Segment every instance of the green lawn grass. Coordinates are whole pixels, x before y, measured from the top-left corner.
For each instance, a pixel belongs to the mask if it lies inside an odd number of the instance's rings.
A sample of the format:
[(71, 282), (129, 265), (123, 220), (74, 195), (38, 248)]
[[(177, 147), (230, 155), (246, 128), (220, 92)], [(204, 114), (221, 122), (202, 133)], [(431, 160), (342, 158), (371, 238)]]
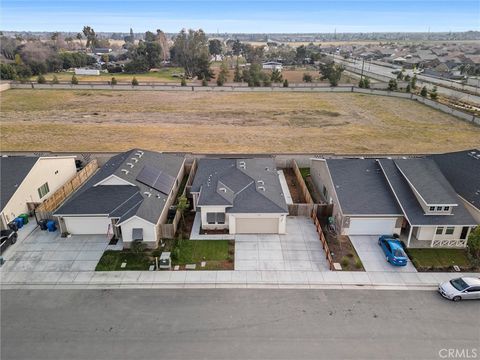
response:
[(202, 261), (224, 261), (229, 259), (229, 240), (179, 240), (176, 247), (178, 254), (178, 256), (174, 263), (180, 265), (198, 263)]
[(464, 269), (468, 269), (472, 267), (472, 265), (468, 258), (466, 249), (407, 249), (408, 256), (418, 270), (431, 268), (436, 269), (446, 269), (455, 265), (456, 265)]
[[(103, 255), (96, 267), (95, 271), (108, 271), (131, 270), (148, 270), (151, 263), (148, 257), (142, 254), (138, 255), (126, 250), (120, 251), (106, 250)], [(121, 268), (121, 264), (125, 261), (127, 264), (126, 268)]]

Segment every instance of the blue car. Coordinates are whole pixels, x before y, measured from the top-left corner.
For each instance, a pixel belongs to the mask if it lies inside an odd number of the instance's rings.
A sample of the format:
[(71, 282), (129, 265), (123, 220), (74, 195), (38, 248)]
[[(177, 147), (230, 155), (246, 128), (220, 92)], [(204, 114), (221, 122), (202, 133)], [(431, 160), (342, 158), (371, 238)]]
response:
[(407, 264), (408, 258), (403, 249), (402, 243), (398, 240), (386, 235), (384, 235), (379, 238), (378, 243), (386, 256), (386, 260), (391, 264), (395, 266), (406, 266)]

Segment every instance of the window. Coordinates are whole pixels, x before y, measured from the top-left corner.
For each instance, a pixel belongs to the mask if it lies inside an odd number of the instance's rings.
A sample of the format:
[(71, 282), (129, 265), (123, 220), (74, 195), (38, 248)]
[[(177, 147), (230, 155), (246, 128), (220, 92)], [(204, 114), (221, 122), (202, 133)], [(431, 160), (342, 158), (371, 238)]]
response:
[(436, 232), (437, 235), (442, 235), (443, 233), (444, 228), (442, 227), (437, 227)]
[(454, 232), (454, 227), (447, 227), (446, 230), (445, 234), (448, 235), (452, 235)]
[(433, 211), (431, 212), (435, 211), (435, 207), (434, 206), (430, 206), (432, 207), (429, 207), (429, 211)]
[(225, 224), (225, 213), (216, 213), (216, 222), (219, 224)]
[(215, 224), (215, 213), (207, 213), (206, 215), (207, 219), (207, 223), (210, 224)]
[(442, 206), (437, 206), (436, 209), (438, 211), (442, 211)]
[(449, 206), (446, 206), (442, 209), (445, 211), (449, 211), (450, 207), (449, 209)]
[(49, 189), (48, 182), (39, 187), (38, 190), (39, 197), (40, 199), (43, 198), (47, 193), (48, 195)]
[(323, 194), (325, 199), (329, 198), (328, 197), (327, 194), (328, 196), (328, 192), (326, 187), (324, 185), (323, 187)]

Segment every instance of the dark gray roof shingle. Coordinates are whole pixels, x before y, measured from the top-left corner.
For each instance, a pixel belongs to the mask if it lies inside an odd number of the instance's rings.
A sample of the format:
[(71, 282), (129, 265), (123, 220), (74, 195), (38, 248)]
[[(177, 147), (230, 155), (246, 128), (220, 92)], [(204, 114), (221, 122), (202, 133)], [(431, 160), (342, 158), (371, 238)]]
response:
[(434, 160), (444, 175), (459, 195), (480, 210), (480, 150), (476, 149), (472, 149), (470, 150), (428, 156)]
[(345, 215), (402, 215), (402, 212), (397, 203), (387, 183), (384, 178), (378, 165), (374, 159), (327, 159), (327, 163), (340, 204), (342, 211)]
[(457, 197), (458, 206), (455, 206), (452, 215), (425, 215), (423, 210), (408, 183), (396, 165), (394, 160), (385, 159), (377, 160), (381, 166), (382, 170), (399, 202), (407, 219), (412, 226), (429, 225), (459, 225), (470, 226), (475, 225), (475, 221), (468, 211)]
[(0, 201), (1, 209), (3, 209), (16, 191), (18, 187), (23, 181), (37, 161), (40, 157), (16, 156), (11, 156), (3, 157), (0, 157), (0, 178), (1, 182), (0, 191)]

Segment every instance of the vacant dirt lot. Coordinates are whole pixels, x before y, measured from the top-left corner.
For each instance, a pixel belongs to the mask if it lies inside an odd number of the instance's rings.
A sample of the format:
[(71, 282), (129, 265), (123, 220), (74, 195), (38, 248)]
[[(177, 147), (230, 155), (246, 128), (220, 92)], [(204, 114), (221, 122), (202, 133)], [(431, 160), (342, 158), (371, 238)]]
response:
[(115, 91), (23, 90), (9, 90), (1, 94), (0, 136), (2, 150), (25, 150), (118, 151), (136, 147), (159, 150), (203, 152), (278, 152), (395, 153), (434, 152), (476, 147), (480, 138), (480, 128), (414, 102), (384, 97), (355, 94), (293, 93), (214, 93)]

